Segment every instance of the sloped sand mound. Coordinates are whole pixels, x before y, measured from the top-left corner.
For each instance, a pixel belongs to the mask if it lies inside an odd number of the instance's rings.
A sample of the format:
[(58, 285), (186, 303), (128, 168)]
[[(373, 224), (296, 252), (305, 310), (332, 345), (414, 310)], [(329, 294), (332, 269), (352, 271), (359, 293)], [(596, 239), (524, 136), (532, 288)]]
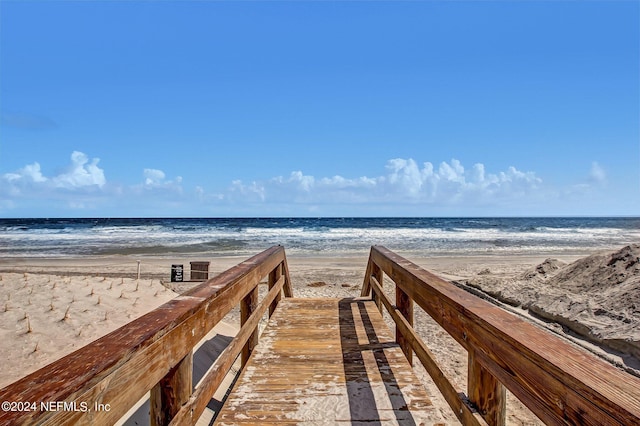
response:
[(540, 264), (526, 271), (522, 276), (523, 279), (531, 279), (535, 278), (540, 279), (544, 279), (552, 275), (565, 266), (566, 266), (566, 263), (556, 259), (549, 258)]
[(584, 258), (567, 265), (554, 259), (548, 259), (538, 265), (512, 277), (498, 277), (486, 275), (479, 275), (467, 281), (467, 283), (508, 304), (528, 309), (530, 313), (547, 320), (555, 322), (586, 339), (605, 347), (640, 358), (640, 244), (634, 244), (611, 253), (595, 254)]
[(640, 244), (627, 246), (613, 253), (596, 254), (577, 261), (560, 270), (549, 280), (549, 284), (573, 290), (586, 291), (607, 289), (621, 284), (630, 279), (640, 276)]

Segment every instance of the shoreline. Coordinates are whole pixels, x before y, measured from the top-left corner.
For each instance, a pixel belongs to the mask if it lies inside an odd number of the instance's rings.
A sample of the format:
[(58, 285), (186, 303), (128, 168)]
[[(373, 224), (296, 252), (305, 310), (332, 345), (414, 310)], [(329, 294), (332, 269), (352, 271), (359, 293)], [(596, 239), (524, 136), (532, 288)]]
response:
[[(8, 360), (0, 378), (0, 388), (127, 323), (171, 299), (198, 282), (170, 283), (171, 264), (184, 264), (185, 279), (189, 274), (189, 261), (210, 261), (210, 278), (249, 258), (241, 255), (209, 257), (199, 256), (177, 258), (163, 256), (84, 256), (80, 257), (0, 259), (0, 308), (10, 306), (0, 316), (2, 321), (0, 351), (3, 357)], [(369, 251), (361, 255), (337, 256), (332, 253), (317, 256), (286, 254), (295, 297), (352, 297), (360, 295)], [(499, 256), (495, 255), (437, 256), (416, 257), (406, 252), (397, 252), (402, 256), (444, 279), (456, 282), (489, 276), (498, 280), (515, 276), (539, 265), (549, 257), (543, 254)], [(416, 312), (416, 329), (459, 389), (466, 389), (466, 352), (424, 312)], [(418, 363), (414, 367), (446, 423), (457, 424), (455, 417), (428, 375)], [(509, 396), (508, 424), (537, 424), (538, 420), (512, 396)], [(236, 329), (239, 324), (239, 313), (237, 307), (223, 320), (225, 325)], [(582, 252), (553, 257), (567, 264), (586, 257)], [(520, 315), (520, 307), (504, 306), (508, 310)], [(140, 280), (136, 279), (140, 259)], [(27, 317), (33, 331), (28, 333)], [(64, 320), (66, 310), (71, 311), (68, 319)], [(476, 291), (488, 293), (480, 286)]]
[[(117, 276), (137, 275), (137, 262), (141, 263), (141, 278), (157, 278), (164, 274), (169, 280), (172, 264), (182, 264), (186, 275), (190, 262), (210, 261), (210, 274), (223, 271), (245, 260), (259, 252), (249, 254), (201, 255), (183, 255), (169, 256), (162, 254), (140, 255), (87, 255), (41, 256), (5, 257), (0, 259), (0, 273), (38, 273), (42, 274), (59, 272), (73, 274), (96, 275), (106, 273), (119, 275)], [(469, 253), (457, 255), (439, 254), (419, 254), (414, 251), (391, 250), (425, 268), (433, 267), (437, 269), (449, 268), (467, 264), (470, 270), (481, 265), (512, 264), (533, 265), (541, 262), (550, 257), (570, 262), (595, 253), (606, 251), (608, 249), (576, 251), (561, 253), (553, 252), (497, 254), (485, 254)], [(291, 265), (314, 266), (320, 264), (333, 264), (356, 269), (360, 268), (363, 276), (369, 254), (369, 249), (360, 253), (348, 252), (350, 253), (291, 254), (287, 252), (287, 259), (291, 269)]]

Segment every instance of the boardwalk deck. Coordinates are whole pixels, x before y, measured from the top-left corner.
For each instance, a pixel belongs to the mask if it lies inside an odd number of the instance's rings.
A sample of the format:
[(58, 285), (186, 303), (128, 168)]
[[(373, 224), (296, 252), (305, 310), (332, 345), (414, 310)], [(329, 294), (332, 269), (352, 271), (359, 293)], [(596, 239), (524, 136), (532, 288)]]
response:
[[(385, 248), (372, 246), (361, 295), (367, 298), (331, 299), (294, 299), (284, 248), (276, 245), (205, 282), (126, 325), (0, 390), (0, 400), (12, 405), (0, 413), (0, 425), (81, 425), (113, 424), (122, 419), (135, 403), (151, 390), (151, 424), (155, 426), (195, 425), (241, 352), (243, 371), (217, 418), (217, 424), (396, 424), (435, 424), (443, 420), (439, 409), (434, 408), (405, 355), (413, 355), (424, 367), (461, 423), (468, 426), (504, 426), (506, 415), (506, 388), (546, 424), (561, 426), (569, 424), (619, 426), (640, 424), (640, 380), (434, 275)], [(455, 387), (412, 326), (414, 304), (433, 317), (468, 353), (469, 367), (466, 391)], [(242, 327), (193, 389), (192, 369), (193, 350), (222, 318), (239, 305)], [(395, 322), (398, 344), (379, 313), (383, 306)], [(265, 313), (273, 313), (258, 345), (257, 326)], [(388, 283), (395, 284), (396, 304), (387, 297)], [(259, 285), (266, 277), (269, 290), (260, 300)], [(109, 409), (66, 409), (76, 407), (104, 407)], [(46, 403), (58, 404), (56, 409), (47, 408)]]
[(428, 424), (433, 408), (425, 389), (415, 376), (403, 353), (373, 302), (369, 299), (289, 299), (281, 301), (239, 379), (224, 405), (216, 421), (218, 425), (241, 424), (333, 423)]

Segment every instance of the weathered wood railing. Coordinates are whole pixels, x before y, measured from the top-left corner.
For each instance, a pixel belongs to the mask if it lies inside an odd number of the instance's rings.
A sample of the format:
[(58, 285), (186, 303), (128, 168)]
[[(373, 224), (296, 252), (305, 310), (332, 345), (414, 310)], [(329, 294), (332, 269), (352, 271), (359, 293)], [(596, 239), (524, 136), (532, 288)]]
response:
[[(640, 425), (640, 380), (545, 331), (447, 282), (383, 247), (372, 246), (362, 292), (363, 297), (371, 293), (381, 312), (384, 305), (396, 324), (396, 338), (410, 361), (413, 351), (429, 373), (460, 421), (466, 425), (503, 425), (505, 421), (505, 386), (546, 424), (557, 425), (575, 424), (586, 425)], [(467, 398), (452, 385), (425, 344), (412, 327), (414, 301), (468, 351), (468, 373)], [(392, 304), (383, 291), (383, 277), (385, 273), (395, 283), (396, 305)]]
[[(284, 248), (276, 245), (177, 297), (149, 313), (59, 360), (0, 390), (0, 401), (14, 401), (22, 404), (19, 411), (0, 410), (0, 424), (113, 424), (151, 389), (151, 425), (180, 424), (194, 424), (201, 414), (240, 353), (244, 364), (258, 339), (258, 327), (260, 319), (267, 310), (272, 314), (284, 290), (285, 297), (292, 297), (292, 292)], [(191, 380), (193, 347), (232, 309), (239, 304), (241, 308), (241, 329), (220, 356), (194, 391)], [(267, 275), (269, 290), (262, 302), (258, 305), (258, 284)]]

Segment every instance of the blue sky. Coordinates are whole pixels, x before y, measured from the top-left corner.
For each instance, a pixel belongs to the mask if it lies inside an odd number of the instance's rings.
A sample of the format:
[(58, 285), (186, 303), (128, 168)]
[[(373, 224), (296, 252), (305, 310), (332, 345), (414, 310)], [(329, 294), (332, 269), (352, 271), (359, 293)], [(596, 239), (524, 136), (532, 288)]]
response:
[(140, 2), (4, 1), (0, 5), (0, 217), (196, 216), (420, 216), (640, 215), (640, 7), (637, 1), (319, 2)]

